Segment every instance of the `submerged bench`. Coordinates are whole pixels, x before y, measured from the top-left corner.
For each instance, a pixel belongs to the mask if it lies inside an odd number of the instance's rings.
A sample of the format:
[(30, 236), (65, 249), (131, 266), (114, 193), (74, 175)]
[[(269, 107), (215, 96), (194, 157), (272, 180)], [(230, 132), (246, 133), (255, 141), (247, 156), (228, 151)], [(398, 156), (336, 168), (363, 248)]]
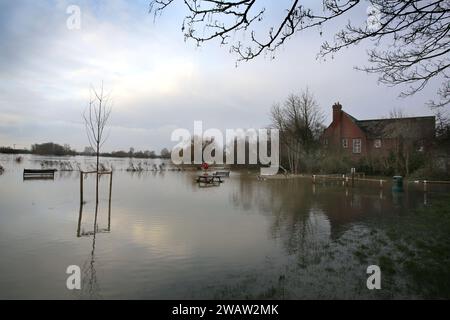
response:
[(44, 169), (24, 169), (23, 174), (23, 178), (24, 180), (31, 179), (54, 179), (54, 175), (57, 170), (55, 169), (48, 169), (42, 170)]

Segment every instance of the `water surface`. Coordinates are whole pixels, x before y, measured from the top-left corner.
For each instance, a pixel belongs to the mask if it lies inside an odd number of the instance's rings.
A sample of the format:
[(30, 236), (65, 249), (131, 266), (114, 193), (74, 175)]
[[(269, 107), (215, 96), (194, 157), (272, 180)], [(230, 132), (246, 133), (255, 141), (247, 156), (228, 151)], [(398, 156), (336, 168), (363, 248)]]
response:
[[(110, 223), (108, 233), (108, 176), (102, 176), (98, 228), (103, 231), (94, 236), (89, 232), (94, 230), (95, 182), (93, 177), (85, 179), (81, 224), (79, 230), (80, 203), (79, 192), (80, 180), (78, 172), (57, 172), (54, 180), (22, 181), (23, 168), (39, 168), (42, 161), (58, 161), (62, 158), (26, 156), (21, 163), (15, 163), (14, 156), (0, 155), (0, 162), (7, 170), (0, 177), (0, 298), (55, 298), (60, 299), (125, 298), (146, 299), (249, 298), (391, 298), (446, 297), (447, 286), (424, 291), (422, 281), (431, 282), (408, 272), (406, 254), (416, 254), (417, 244), (394, 238), (397, 232), (393, 227), (415, 225), (416, 210), (425, 210), (448, 200), (449, 189), (434, 186), (425, 194), (419, 185), (409, 184), (404, 193), (392, 193), (390, 184), (381, 189), (374, 183), (361, 184), (356, 188), (347, 188), (338, 182), (319, 182), (314, 185), (310, 179), (258, 180), (255, 172), (237, 171), (219, 187), (200, 188), (194, 181), (196, 172), (176, 172), (172, 171), (131, 173), (125, 170), (129, 165), (130, 159), (102, 159), (106, 164), (114, 168)], [(370, 292), (366, 286), (366, 267), (378, 263), (384, 272), (383, 290)], [(66, 267), (78, 264), (82, 269), (82, 291), (69, 291), (66, 287)], [(88, 170), (94, 159), (77, 157), (63, 159)], [(448, 261), (448, 253), (433, 258), (438, 268)], [(153, 168), (153, 161), (135, 160), (147, 168)], [(425, 237), (438, 241), (438, 234), (429, 230)]]

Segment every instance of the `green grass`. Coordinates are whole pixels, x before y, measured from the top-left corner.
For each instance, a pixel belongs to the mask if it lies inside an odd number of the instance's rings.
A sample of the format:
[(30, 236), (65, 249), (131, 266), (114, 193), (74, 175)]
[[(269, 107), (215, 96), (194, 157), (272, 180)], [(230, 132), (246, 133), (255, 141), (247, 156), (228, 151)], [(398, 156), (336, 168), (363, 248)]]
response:
[(423, 298), (450, 298), (450, 199), (444, 199), (438, 202), (434, 202), (432, 206), (416, 210), (413, 214), (390, 221), (383, 227), (386, 231), (387, 236), (395, 245), (395, 249), (397, 258), (392, 259), (384, 256), (380, 258), (380, 267), (389, 273), (393, 271), (401, 272), (406, 278), (411, 290)]
[[(401, 215), (387, 215), (351, 225), (347, 229), (343, 229), (339, 236), (320, 245), (315, 244), (311, 247), (306, 246), (295, 250), (295, 259), (286, 265), (276, 267), (272, 270), (263, 267), (264, 273), (259, 271), (250, 272), (247, 276), (241, 275), (235, 285), (227, 284), (218, 288), (218, 296), (222, 299), (247, 299), (251, 298), (266, 299), (355, 299), (394, 299), (399, 298), (413, 299), (417, 298), (430, 299), (450, 299), (450, 197), (438, 201), (434, 200), (432, 205), (411, 211)], [(382, 273), (382, 290), (367, 290), (365, 283), (367, 278), (366, 269), (371, 264), (379, 265)]]

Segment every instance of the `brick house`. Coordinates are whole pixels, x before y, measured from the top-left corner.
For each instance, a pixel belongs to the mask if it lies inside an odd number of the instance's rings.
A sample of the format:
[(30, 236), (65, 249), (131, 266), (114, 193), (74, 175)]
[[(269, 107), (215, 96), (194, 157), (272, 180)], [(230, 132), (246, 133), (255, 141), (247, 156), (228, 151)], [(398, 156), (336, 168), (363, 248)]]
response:
[(322, 143), (331, 151), (337, 152), (354, 159), (368, 156), (373, 157), (383, 156), (387, 155), (391, 152), (396, 152), (400, 145), (406, 145), (419, 151), (423, 151), (430, 147), (435, 135), (435, 116), (419, 117), (413, 117), (389, 119), (358, 120), (344, 111), (339, 103), (335, 103), (332, 108), (333, 112), (333, 119), (331, 124), (325, 130), (322, 136)]

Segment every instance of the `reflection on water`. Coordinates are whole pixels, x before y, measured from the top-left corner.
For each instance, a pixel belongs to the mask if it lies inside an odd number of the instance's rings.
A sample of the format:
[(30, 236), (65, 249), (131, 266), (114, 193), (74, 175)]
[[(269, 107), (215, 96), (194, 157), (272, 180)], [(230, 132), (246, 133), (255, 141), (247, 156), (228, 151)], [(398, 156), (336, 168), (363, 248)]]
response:
[(88, 174), (80, 171), (80, 206), (77, 233), (77, 237), (92, 237), (92, 250), (90, 253), (89, 257), (84, 264), (82, 268), (82, 281), (80, 294), (80, 298), (87, 299), (97, 299), (101, 298), (101, 291), (98, 284), (95, 266), (95, 253), (96, 235), (100, 233), (107, 233), (111, 232), (111, 213), (113, 172), (100, 174), (99, 176), (99, 180), (106, 175), (109, 177), (109, 188), (107, 228), (99, 228), (98, 223), (99, 205), (96, 201), (93, 226), (93, 231), (85, 231), (81, 229), (83, 215), (84, 199), (83, 189), (85, 176), (86, 178)]
[(94, 235), (94, 239), (96, 233), (109, 233), (111, 230), (111, 215), (112, 193), (112, 186), (113, 172), (100, 174), (99, 179), (108, 175), (109, 179), (109, 183), (108, 214), (108, 221), (107, 228), (99, 228), (98, 223), (98, 217), (99, 205), (96, 201), (93, 227), (93, 231), (88, 231), (82, 230), (81, 226), (82, 226), (83, 213), (84, 201), (83, 202), (84, 196), (84, 179), (89, 175), (81, 171), (80, 176), (80, 205), (78, 222), (77, 233), (77, 237), (85, 236), (89, 236)]
[[(232, 196), (233, 204), (249, 211), (257, 209), (259, 213), (265, 215), (272, 221), (271, 234), (275, 237), (284, 237), (291, 235), (285, 249), (289, 252), (295, 251), (296, 237), (303, 237), (311, 231), (324, 232), (320, 229), (327, 230), (329, 237), (334, 238), (344, 229), (353, 223), (382, 215), (399, 215), (414, 207), (426, 205), (418, 196), (422, 196), (420, 190), (413, 190), (407, 193), (400, 193), (390, 192), (389, 187), (382, 189), (372, 185), (362, 185), (357, 188), (343, 188), (339, 182), (324, 182), (320, 184), (312, 184), (309, 180), (301, 179), (279, 180), (263, 183), (249, 179), (240, 179), (239, 188), (235, 190)], [(312, 223), (315, 227), (307, 227)]]
[[(379, 293), (368, 292), (365, 286), (366, 276), (365, 270), (379, 251), (383, 262), (395, 258), (398, 253), (387, 245), (390, 222), (413, 217), (415, 210), (432, 206), (449, 192), (447, 188), (433, 187), (426, 193), (415, 185), (407, 185), (404, 193), (393, 193), (388, 185), (381, 188), (376, 184), (362, 184), (355, 188), (347, 188), (339, 182), (319, 182), (313, 185), (309, 179), (258, 180), (253, 173), (235, 172), (217, 188), (200, 188), (195, 181), (196, 172), (126, 172), (130, 160), (108, 159), (114, 166), (114, 194), (111, 199), (108, 176), (100, 179), (100, 201), (98, 209), (95, 204), (95, 177), (84, 179), (84, 199), (79, 203), (79, 172), (57, 172), (54, 181), (21, 181), (21, 171), (41, 162), (40, 157), (27, 157), (20, 166), (2, 155), (0, 161), (7, 171), (0, 178), (0, 251), (2, 258), (0, 265), (0, 298), (65, 298), (70, 299), (127, 298), (325, 298), (380, 297)], [(82, 292), (71, 292), (66, 289), (66, 267), (75, 264), (82, 268)], [(403, 290), (405, 278), (392, 276), (391, 289), (387, 288), (381, 297), (414, 297), (414, 293)], [(77, 161), (82, 168), (92, 160), (76, 157)]]
[(97, 275), (95, 267), (95, 250), (96, 236), (95, 231), (92, 237), (92, 250), (88, 258), (83, 265), (82, 270), (82, 281), (81, 285), (80, 298), (87, 299), (97, 299), (101, 298), (100, 290), (97, 279)]

